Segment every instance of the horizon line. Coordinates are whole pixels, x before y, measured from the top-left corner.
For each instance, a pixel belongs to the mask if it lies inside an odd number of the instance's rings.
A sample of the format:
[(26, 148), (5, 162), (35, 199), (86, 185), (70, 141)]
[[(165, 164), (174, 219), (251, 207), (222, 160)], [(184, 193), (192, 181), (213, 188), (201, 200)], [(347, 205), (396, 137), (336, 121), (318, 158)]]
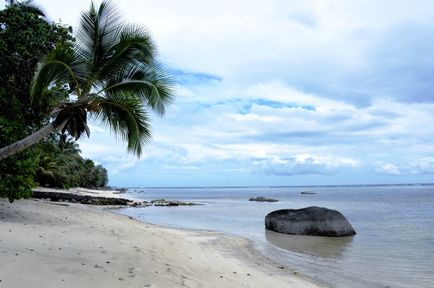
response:
[(310, 187), (308, 188), (315, 187), (370, 187), (401, 186), (429, 186), (434, 185), (434, 183), (430, 182), (428, 183), (394, 183), (372, 184), (328, 184), (322, 185), (324, 184), (312, 185), (256, 185), (252, 186), (246, 185), (222, 186), (118, 186), (114, 185), (111, 187), (121, 188), (134, 189), (138, 188), (143, 189), (143, 188), (148, 189), (162, 189), (166, 188), (175, 189), (201, 188), (299, 188)]

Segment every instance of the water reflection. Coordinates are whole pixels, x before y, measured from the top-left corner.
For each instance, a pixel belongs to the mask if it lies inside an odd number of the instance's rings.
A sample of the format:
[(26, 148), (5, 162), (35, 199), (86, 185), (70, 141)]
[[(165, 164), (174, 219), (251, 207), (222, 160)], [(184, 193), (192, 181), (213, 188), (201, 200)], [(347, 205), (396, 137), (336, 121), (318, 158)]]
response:
[(265, 230), (265, 237), (268, 242), (282, 249), (298, 253), (307, 253), (316, 256), (326, 258), (343, 258), (345, 252), (351, 245), (354, 237), (328, 237), (308, 236), (290, 235), (278, 233), (271, 231)]

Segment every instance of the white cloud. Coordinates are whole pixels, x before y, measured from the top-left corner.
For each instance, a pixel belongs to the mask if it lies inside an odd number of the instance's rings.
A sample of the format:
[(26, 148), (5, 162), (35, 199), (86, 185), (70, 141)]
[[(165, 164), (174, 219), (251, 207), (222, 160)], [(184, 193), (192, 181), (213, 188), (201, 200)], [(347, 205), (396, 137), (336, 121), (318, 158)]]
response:
[(413, 159), (409, 161), (403, 161), (398, 165), (389, 163), (377, 165), (376, 170), (381, 173), (384, 173), (392, 175), (399, 175), (406, 174), (421, 175), (434, 174), (434, 157), (429, 157), (427, 158)]
[(410, 170), (412, 174), (434, 174), (434, 157), (430, 157), (432, 158), (428, 158), (418, 159), (420, 160), (413, 163), (412, 163), (409, 169)]
[(401, 173), (400, 169), (396, 165), (388, 163), (384, 164), (381, 164), (379, 165), (374, 169), (378, 172), (393, 175), (400, 175)]
[(317, 174), (330, 175), (343, 171), (340, 169), (357, 168), (357, 161), (349, 158), (335, 158), (330, 156), (296, 155), (295, 157), (282, 159), (283, 158), (274, 157), (270, 159), (262, 159), (253, 161), (256, 173), (271, 175), (278, 175), (285, 176), (300, 175)]

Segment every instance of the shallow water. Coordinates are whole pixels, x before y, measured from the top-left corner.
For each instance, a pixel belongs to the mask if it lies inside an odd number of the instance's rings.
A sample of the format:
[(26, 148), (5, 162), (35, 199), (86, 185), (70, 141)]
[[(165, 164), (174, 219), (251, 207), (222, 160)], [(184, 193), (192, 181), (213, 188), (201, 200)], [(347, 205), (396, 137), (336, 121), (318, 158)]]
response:
[[(336, 287), (434, 287), (434, 186), (427, 185), (421, 186), (408, 186), (374, 186), (298, 187), (258, 187), (224, 188), (145, 188), (131, 189), (128, 193), (132, 196), (146, 200), (161, 198), (196, 201), (206, 204), (201, 206), (131, 208), (123, 209), (119, 212), (153, 223), (178, 228), (215, 230), (250, 238), (262, 252), (279, 262), (286, 264), (320, 282)], [(267, 213), (279, 209), (287, 208), (296, 209), (316, 205), (338, 210), (345, 215), (357, 232), (357, 236), (340, 238), (293, 236), (266, 231), (264, 227), (264, 218)], [(278, 203), (248, 202), (248, 197), (261, 196), (280, 199)], [(314, 192), (318, 194), (300, 195), (302, 191)]]

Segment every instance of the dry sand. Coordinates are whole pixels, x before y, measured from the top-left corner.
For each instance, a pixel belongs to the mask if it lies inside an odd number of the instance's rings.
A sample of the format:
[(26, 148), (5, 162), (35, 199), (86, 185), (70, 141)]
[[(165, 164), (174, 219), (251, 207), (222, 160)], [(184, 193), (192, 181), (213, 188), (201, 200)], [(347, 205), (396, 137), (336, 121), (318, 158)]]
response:
[(214, 232), (199, 232), (170, 229), (144, 223), (110, 212), (77, 204), (55, 203), (31, 200), (20, 200), (11, 204), (4, 200), (0, 200), (0, 288), (41, 287), (47, 288), (72, 287), (165, 287), (319, 287), (301, 278), (289, 269), (278, 266), (256, 252), (245, 239), (225, 236)]

